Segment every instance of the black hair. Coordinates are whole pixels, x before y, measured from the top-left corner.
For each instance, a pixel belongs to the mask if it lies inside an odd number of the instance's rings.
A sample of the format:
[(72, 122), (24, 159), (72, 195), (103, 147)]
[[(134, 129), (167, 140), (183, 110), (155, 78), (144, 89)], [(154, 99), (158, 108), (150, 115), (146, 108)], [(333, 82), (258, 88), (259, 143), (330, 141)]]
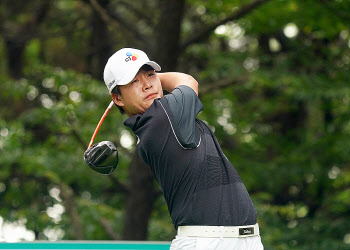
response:
[[(151, 66), (147, 64), (144, 64), (139, 70), (136, 75), (140, 73), (141, 72), (148, 72), (153, 70), (155, 69)], [(119, 85), (115, 85), (117, 86), (113, 88), (111, 92), (112, 93), (114, 94), (121, 95), (120, 88), (120, 86)], [(121, 114), (125, 114), (125, 112), (123, 108), (122, 107), (115, 104), (118, 108)]]
[[(110, 92), (114, 94), (121, 95), (120, 89), (118, 84), (117, 86)], [(119, 110), (121, 114), (125, 114), (125, 113), (124, 109), (120, 106), (119, 107), (116, 103), (115, 105)]]

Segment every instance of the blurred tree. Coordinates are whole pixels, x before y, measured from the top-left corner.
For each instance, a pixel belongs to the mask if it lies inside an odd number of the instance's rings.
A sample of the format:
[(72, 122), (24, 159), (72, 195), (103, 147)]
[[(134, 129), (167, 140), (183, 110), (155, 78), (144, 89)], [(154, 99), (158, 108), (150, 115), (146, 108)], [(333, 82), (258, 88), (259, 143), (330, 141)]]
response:
[[(350, 243), (350, 234), (347, 224), (349, 217), (350, 179), (349, 156), (350, 117), (348, 109), (350, 100), (349, 75), (349, 17), (350, 3), (346, 1), (259, 0), (181, 1), (170, 0), (148, 1), (61, 0), (52, 2), (30, 0), (20, 7), (4, 1), (0, 4), (1, 30), (0, 56), (8, 67), (0, 67), (2, 84), (0, 96), (0, 215), (6, 221), (21, 221), (34, 232), (36, 239), (132, 239), (171, 240), (174, 234), (165, 203), (151, 173), (134, 151), (131, 135), (121, 123), (125, 118), (116, 111), (109, 114), (100, 131), (97, 140), (107, 139), (117, 143), (120, 154), (120, 163), (115, 173), (110, 176), (101, 176), (86, 167), (81, 158), (91, 134), (110, 99), (101, 80), (104, 63), (115, 50), (127, 46), (143, 49), (167, 71), (179, 70), (191, 74), (200, 81), (200, 95), (205, 108), (200, 115), (214, 130), (226, 154), (236, 167), (251, 194), (258, 210), (263, 242), (266, 249), (347, 249)], [(8, 41), (18, 44), (16, 50)]]
[(50, 1), (41, 1), (30, 1), (23, 3), (8, 1), (3, 1), (2, 4), (1, 19), (5, 21), (0, 23), (0, 30), (5, 44), (9, 74), (16, 79), (23, 77), (23, 53), (28, 42), (32, 39), (37, 36), (39, 27), (43, 21), (44, 21), (50, 7)]

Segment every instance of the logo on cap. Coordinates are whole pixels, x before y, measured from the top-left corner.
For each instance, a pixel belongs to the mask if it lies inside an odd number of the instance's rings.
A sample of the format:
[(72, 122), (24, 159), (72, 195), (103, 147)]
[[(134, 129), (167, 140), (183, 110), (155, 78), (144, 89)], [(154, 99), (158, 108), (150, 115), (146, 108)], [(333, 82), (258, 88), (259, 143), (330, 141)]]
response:
[(112, 88), (110, 87), (114, 84), (115, 80), (116, 79), (112, 80), (113, 81), (109, 82), (107, 87), (110, 88)]
[(130, 53), (132, 52), (127, 52), (126, 55), (127, 57), (125, 59), (126, 62), (128, 62), (132, 60), (132, 61), (136, 61), (139, 56), (136, 54)]

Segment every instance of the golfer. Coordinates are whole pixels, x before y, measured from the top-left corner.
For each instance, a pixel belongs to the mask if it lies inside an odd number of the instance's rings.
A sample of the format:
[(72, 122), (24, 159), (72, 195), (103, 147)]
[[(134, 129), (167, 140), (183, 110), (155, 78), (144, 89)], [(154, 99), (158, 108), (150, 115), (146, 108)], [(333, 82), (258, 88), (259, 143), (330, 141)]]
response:
[[(110, 57), (105, 67), (104, 74), (104, 80), (114, 102), (122, 113), (129, 117), (123, 124), (132, 130), (136, 137), (136, 147), (140, 156), (151, 169), (163, 192), (173, 224), (177, 232), (177, 236), (172, 242), (170, 249), (244, 249), (248, 250), (263, 249), (259, 233), (256, 210), (244, 185), (237, 172), (222, 151), (212, 130), (202, 121), (196, 118), (197, 114), (204, 108), (198, 97), (198, 83), (194, 78), (186, 74), (173, 72), (169, 73), (156, 73), (162, 69), (156, 62), (150, 61), (147, 55), (142, 51), (131, 48), (123, 48)], [(165, 89), (169, 94), (162, 96)]]

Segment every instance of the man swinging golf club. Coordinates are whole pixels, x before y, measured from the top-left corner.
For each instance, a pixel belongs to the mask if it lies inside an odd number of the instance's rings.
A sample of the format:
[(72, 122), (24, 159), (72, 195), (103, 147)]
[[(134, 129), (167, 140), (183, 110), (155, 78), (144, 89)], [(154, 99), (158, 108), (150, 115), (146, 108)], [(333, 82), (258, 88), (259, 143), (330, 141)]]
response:
[[(172, 242), (170, 249), (244, 249), (248, 250), (263, 249), (260, 237), (256, 211), (248, 193), (237, 172), (224, 154), (211, 129), (202, 121), (196, 118), (197, 114), (204, 108), (198, 97), (198, 82), (191, 76), (186, 74), (174, 72), (166, 73), (155, 73), (161, 69), (158, 64), (150, 60), (144, 52), (133, 48), (123, 48), (110, 57), (105, 67), (104, 74), (104, 80), (114, 102), (121, 112), (130, 116), (123, 124), (130, 128), (136, 136), (136, 147), (141, 158), (148, 164), (161, 188), (168, 206), (172, 221), (177, 232), (177, 236)], [(94, 165), (96, 171), (99, 167), (100, 162), (104, 168), (104, 161), (94, 161), (97, 157), (109, 159), (110, 154), (117, 161), (113, 147), (104, 146), (105, 152), (96, 145), (87, 150), (85, 154), (85, 160), (89, 163)], [(94, 157), (91, 157), (93, 147), (97, 149)], [(165, 89), (169, 94), (162, 96)], [(106, 142), (101, 145), (109, 144)]]

